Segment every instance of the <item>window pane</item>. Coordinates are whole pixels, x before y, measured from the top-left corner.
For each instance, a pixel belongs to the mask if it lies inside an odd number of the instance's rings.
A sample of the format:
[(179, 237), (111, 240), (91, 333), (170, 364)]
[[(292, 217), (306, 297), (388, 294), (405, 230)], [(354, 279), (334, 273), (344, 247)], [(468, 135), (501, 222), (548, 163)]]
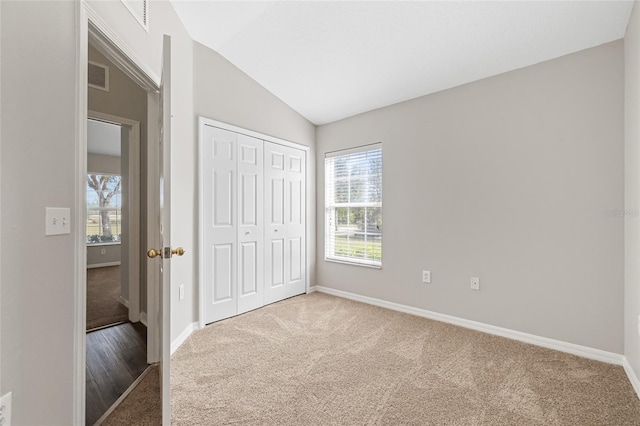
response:
[(341, 155), (334, 155), (325, 159), (325, 189), (327, 196), (327, 224), (325, 232), (325, 258), (381, 266), (382, 249), (382, 150), (377, 147), (371, 150)]
[(122, 217), (121, 207), (122, 203), (121, 184), (121, 177), (116, 175), (90, 174), (87, 177), (87, 222), (86, 227), (87, 243), (115, 242), (121, 240)]

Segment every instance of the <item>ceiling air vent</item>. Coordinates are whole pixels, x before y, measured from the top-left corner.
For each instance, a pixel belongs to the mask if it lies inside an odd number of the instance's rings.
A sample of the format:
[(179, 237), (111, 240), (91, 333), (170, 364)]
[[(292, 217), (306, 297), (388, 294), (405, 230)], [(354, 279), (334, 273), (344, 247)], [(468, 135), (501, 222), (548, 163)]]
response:
[(89, 87), (91, 87), (109, 92), (109, 67), (105, 65), (90, 61), (89, 60), (88, 67), (88, 83)]

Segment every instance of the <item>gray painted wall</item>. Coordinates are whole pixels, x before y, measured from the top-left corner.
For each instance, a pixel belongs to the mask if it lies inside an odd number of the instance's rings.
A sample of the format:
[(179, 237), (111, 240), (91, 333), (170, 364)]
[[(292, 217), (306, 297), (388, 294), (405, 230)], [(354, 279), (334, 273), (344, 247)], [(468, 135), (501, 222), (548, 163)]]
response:
[[(2, 219), (0, 226), (2, 252), (1, 363), (0, 393), (13, 391), (12, 416), (14, 425), (36, 424), (67, 425), (72, 423), (72, 392), (74, 349), (74, 235), (44, 237), (44, 207), (74, 207), (75, 197), (75, 125), (76, 61), (75, 4), (71, 2), (0, 2), (2, 24), (0, 39), (2, 91), (1, 103), (2, 107), (1, 145)], [(47, 73), (42, 73), (42, 64), (46, 64)], [(72, 215), (72, 226), (76, 218)]]
[(636, 377), (640, 378), (640, 332), (638, 324), (640, 313), (640, 216), (640, 158), (640, 91), (640, 9), (636, 2), (632, 11), (624, 42), (625, 52), (625, 211), (631, 214), (625, 216), (625, 287), (624, 328), (625, 332), (624, 347), (624, 354), (635, 373)]
[[(616, 353), (623, 353), (623, 218), (606, 216), (605, 211), (623, 208), (623, 89), (623, 43), (619, 41), (319, 127), (317, 131), (317, 216), (324, 217), (324, 152), (376, 142), (383, 142), (383, 266), (381, 270), (324, 262), (324, 220), (318, 220), (318, 248), (317, 281), (320, 285)], [(480, 276), (481, 291), (470, 291), (470, 276)], [(421, 270), (432, 270), (432, 285), (421, 282)]]
[[(107, 263), (121, 262), (121, 244), (117, 243), (118, 244), (91, 245), (87, 247), (87, 268), (98, 267)], [(128, 287), (126, 292), (122, 291), (121, 292), (122, 297), (128, 300)], [(105, 253), (102, 253), (103, 249)]]

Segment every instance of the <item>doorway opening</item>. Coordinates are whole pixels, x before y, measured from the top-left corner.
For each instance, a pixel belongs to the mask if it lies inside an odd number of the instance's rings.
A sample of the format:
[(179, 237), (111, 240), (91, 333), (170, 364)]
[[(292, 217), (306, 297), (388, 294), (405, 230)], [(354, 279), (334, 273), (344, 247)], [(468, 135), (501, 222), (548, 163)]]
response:
[[(144, 83), (131, 72), (136, 67), (90, 24), (89, 29), (88, 62), (86, 180), (85, 238), (86, 250), (86, 351), (85, 424), (94, 425), (117, 418), (120, 405), (134, 389), (159, 372), (153, 365), (159, 361), (158, 332), (154, 285), (157, 281), (152, 270), (148, 272), (147, 259), (144, 253), (148, 244), (147, 214), (153, 214), (154, 195), (147, 178), (158, 160), (153, 157), (148, 161), (147, 139), (152, 140), (159, 134), (155, 128), (160, 120), (157, 105), (157, 87)], [(160, 402), (160, 390), (152, 386), (144, 392), (157, 393), (157, 398), (149, 398), (150, 403)], [(161, 409), (159, 405), (153, 409), (160, 415)]]

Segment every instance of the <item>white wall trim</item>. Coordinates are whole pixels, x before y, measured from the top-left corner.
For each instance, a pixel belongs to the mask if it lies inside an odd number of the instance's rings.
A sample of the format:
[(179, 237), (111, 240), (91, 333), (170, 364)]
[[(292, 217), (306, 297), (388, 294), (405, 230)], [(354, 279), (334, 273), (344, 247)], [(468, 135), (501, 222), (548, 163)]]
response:
[(364, 303), (443, 322), (523, 342), (595, 360), (617, 365), (623, 365), (623, 355), (575, 344), (539, 336), (505, 328), (495, 326), (423, 309), (395, 303), (321, 286), (315, 286), (317, 291), (328, 294)]
[(80, 425), (85, 423), (86, 363), (86, 236), (86, 188), (87, 164), (87, 131), (88, 59), (88, 19), (85, 2), (77, 2), (75, 7), (76, 29), (76, 59), (75, 122), (75, 172), (74, 239), (74, 285), (73, 340), (73, 391), (72, 411), (73, 424)]
[(89, 269), (99, 268), (104, 267), (116, 266), (120, 266), (122, 262), (118, 261), (113, 261), (115, 262), (109, 262), (94, 264), (90, 264), (92, 265), (87, 264), (86, 268)]
[(318, 286), (316, 285), (312, 285), (314, 286), (310, 286), (307, 291), (307, 294), (310, 294), (318, 291)]
[(171, 343), (171, 355), (180, 347), (193, 332), (199, 329), (199, 322), (193, 322), (188, 325)]
[(121, 296), (119, 296), (119, 300), (121, 304), (122, 304), (128, 308), (129, 308), (129, 301), (123, 297)]
[(147, 318), (147, 313), (145, 312), (140, 312), (140, 322), (146, 326), (148, 327)]
[(623, 362), (623, 366), (626, 373), (630, 381), (632, 386), (636, 393), (639, 399), (640, 399), (640, 380), (633, 370), (626, 357), (624, 357)]

